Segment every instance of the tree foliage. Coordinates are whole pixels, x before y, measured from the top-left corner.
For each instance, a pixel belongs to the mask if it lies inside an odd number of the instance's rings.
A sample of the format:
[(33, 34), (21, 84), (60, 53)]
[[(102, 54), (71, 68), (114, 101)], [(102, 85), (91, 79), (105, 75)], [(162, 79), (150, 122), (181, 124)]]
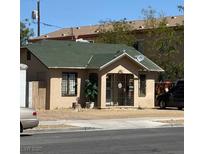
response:
[(21, 21), (20, 24), (20, 46), (25, 45), (28, 41), (29, 38), (34, 35), (33, 29), (31, 29), (29, 28), (30, 24), (28, 20), (26, 19), (25, 21)]
[(109, 43), (118, 44), (122, 44), (133, 45), (133, 44), (135, 40), (135, 36), (131, 33), (132, 27), (126, 21), (126, 19), (122, 19), (124, 20), (114, 21), (111, 20), (107, 21), (101, 21), (101, 23), (98, 29), (99, 33), (99, 37), (96, 40), (96, 42)]
[[(183, 78), (184, 70), (184, 60), (179, 58), (183, 52), (184, 36), (183, 32), (183, 26), (179, 26), (182, 30), (180, 31), (173, 28), (169, 27), (167, 19), (163, 13), (159, 13), (151, 7), (146, 8), (148, 9), (142, 9), (142, 13), (144, 17), (144, 29), (145, 27), (144, 36), (145, 34), (143, 45), (145, 55), (156, 63), (165, 70), (165, 73), (160, 73), (159, 80), (169, 79), (171, 80), (175, 80), (179, 78)], [(133, 27), (125, 19), (118, 21), (114, 21), (110, 20), (101, 22), (101, 24), (98, 29), (99, 33), (99, 37), (97, 38), (96, 42), (120, 44), (126, 44), (132, 46), (136, 43), (137, 37), (138, 34), (133, 32)], [(184, 10), (184, 6), (178, 6), (178, 8)]]
[(146, 39), (144, 43), (144, 46), (145, 44), (147, 50), (152, 51), (148, 56), (150, 58), (154, 61), (165, 70), (165, 72), (161, 74), (159, 80), (167, 79), (174, 80), (178, 79), (179, 78), (183, 78), (183, 71), (184, 73), (183, 66), (183, 59), (181, 62), (177, 62), (177, 60), (176, 60), (180, 54), (183, 50), (183, 43), (184, 39), (183, 32), (180, 34), (176, 29), (169, 27), (168, 26), (167, 18), (162, 14), (159, 15), (160, 20), (157, 20), (156, 11), (154, 10), (150, 7), (147, 8), (149, 9), (144, 9), (143, 8), (142, 13), (144, 16), (144, 24), (145, 28), (149, 29), (146, 34)]

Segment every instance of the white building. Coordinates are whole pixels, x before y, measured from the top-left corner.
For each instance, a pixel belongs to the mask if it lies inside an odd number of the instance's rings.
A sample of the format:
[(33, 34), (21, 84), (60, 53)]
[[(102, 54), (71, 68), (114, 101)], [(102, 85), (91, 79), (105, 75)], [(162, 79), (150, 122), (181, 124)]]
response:
[(28, 66), (24, 64), (20, 64), (20, 107), (26, 107), (26, 70), (28, 67)]

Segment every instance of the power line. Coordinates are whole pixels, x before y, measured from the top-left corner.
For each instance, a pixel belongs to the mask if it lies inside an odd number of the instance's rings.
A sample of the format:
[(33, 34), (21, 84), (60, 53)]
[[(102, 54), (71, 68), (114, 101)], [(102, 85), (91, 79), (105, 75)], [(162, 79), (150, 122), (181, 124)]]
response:
[[(41, 24), (45, 26), (59, 28), (64, 28), (56, 25), (54, 25), (42, 22), (39, 23)], [(38, 22), (33, 21), (32, 23), (37, 24), (38, 24)]]

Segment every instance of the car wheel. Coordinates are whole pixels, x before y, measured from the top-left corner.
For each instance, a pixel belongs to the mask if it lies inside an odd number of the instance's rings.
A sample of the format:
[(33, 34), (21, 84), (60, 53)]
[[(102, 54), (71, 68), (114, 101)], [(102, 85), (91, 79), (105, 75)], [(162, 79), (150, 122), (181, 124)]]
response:
[(160, 104), (159, 104), (161, 109), (165, 109), (166, 105), (165, 101), (162, 99), (161, 101), (160, 99)]
[(23, 131), (23, 127), (21, 123), (20, 124), (20, 133), (24, 132)]

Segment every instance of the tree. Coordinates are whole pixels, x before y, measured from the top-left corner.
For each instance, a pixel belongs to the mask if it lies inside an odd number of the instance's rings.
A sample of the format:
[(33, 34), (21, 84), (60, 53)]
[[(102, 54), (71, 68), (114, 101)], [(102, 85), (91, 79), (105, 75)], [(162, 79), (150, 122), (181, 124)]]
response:
[(168, 79), (172, 80), (176, 80), (178, 78), (183, 78), (183, 61), (181, 58), (179, 61), (180, 52), (184, 51), (183, 50), (183, 43), (184, 39), (183, 36), (183, 31), (182, 29), (181, 33), (172, 27), (168, 27), (167, 24), (168, 24), (167, 19), (163, 14), (159, 14), (159, 19), (161, 20), (157, 20), (156, 11), (150, 7), (147, 8), (149, 9), (144, 9), (143, 8), (142, 13), (144, 16), (144, 25), (146, 29), (149, 29), (146, 34), (146, 39), (144, 43), (145, 47), (146, 45), (146, 50), (150, 52), (146, 54), (148, 55), (147, 56), (154, 61), (165, 70), (165, 73), (160, 74), (159, 79), (160, 80)]
[[(157, 11), (151, 8), (153, 7), (148, 7), (148, 9), (142, 9), (142, 13), (144, 17), (144, 36), (145, 34), (143, 45), (144, 50), (143, 53), (149, 58), (155, 62), (165, 70), (165, 73), (160, 73), (159, 80), (169, 79), (171, 80), (175, 80), (179, 78), (183, 78), (183, 59), (181, 53), (183, 50), (183, 40), (184, 42), (183, 26), (176, 26), (181, 28), (183, 31), (176, 31), (176, 29), (167, 26), (168, 24), (167, 19), (162, 12), (157, 17)], [(101, 22), (102, 24), (98, 27), (99, 35), (95, 42), (111, 43), (115, 43), (113, 44), (119, 43), (126, 44), (133, 47), (136, 42), (137, 38), (137, 33), (133, 32), (133, 27), (125, 19), (118, 21), (111, 21), (113, 20)]]
[(28, 20), (26, 19), (25, 21), (21, 21), (20, 24), (20, 46), (25, 45), (28, 41), (29, 38), (34, 35), (33, 29), (31, 29), (27, 26), (30, 26), (30, 24)]
[(118, 44), (122, 44), (133, 45), (134, 41), (135, 41), (135, 37), (131, 32), (132, 28), (124, 18), (123, 20), (115, 21), (110, 20), (108, 21), (103, 21), (99, 22), (101, 23), (98, 29), (99, 33), (99, 37), (96, 40), (96, 42), (109, 43)]

